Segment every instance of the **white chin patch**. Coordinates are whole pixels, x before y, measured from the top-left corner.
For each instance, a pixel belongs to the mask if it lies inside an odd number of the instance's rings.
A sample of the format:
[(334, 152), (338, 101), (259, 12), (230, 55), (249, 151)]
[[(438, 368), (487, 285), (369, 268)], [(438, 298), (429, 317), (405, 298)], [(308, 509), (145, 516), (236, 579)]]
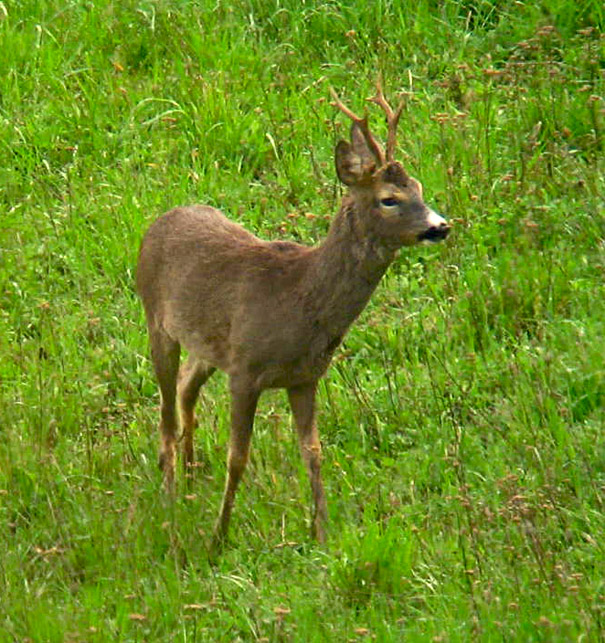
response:
[(429, 209), (429, 213), (427, 219), (428, 227), (430, 228), (434, 227), (437, 228), (446, 223), (445, 219), (432, 210)]
[(418, 241), (434, 243), (441, 241), (447, 237), (449, 231), (449, 227), (445, 219), (433, 211), (429, 209), (427, 214), (426, 221), (427, 229), (422, 233), (418, 235)]

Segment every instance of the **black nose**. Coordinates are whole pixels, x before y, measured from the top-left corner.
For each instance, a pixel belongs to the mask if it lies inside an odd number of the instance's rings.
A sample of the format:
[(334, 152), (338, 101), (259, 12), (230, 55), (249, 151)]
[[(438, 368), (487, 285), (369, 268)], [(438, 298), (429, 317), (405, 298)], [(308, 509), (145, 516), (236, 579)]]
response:
[(442, 222), (440, 225), (431, 227), (418, 235), (419, 241), (426, 240), (434, 242), (437, 242), (446, 238), (450, 232), (451, 226), (446, 222)]

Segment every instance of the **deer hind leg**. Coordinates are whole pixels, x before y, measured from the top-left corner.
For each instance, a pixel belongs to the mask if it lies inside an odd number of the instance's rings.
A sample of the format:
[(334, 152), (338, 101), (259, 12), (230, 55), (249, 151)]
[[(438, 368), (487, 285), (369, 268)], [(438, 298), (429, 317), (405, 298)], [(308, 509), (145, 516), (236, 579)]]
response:
[(228, 455), (226, 483), (219, 515), (215, 526), (212, 547), (214, 551), (219, 550), (227, 534), (236, 491), (248, 461), (251, 438), (255, 412), (260, 392), (243, 380), (232, 376), (230, 383), (231, 393), (231, 418), (230, 441)]
[(161, 395), (160, 422), (159, 426), (160, 436), (160, 445), (159, 464), (164, 476), (164, 485), (170, 494), (174, 494), (175, 484), (174, 474), (176, 455), (176, 441), (178, 430), (178, 423), (175, 405), (177, 378), (180, 354), (180, 344), (173, 340), (163, 331), (159, 329), (151, 329), (150, 334), (152, 360)]
[(299, 441), (300, 451), (308, 472), (313, 498), (314, 507), (312, 525), (312, 535), (321, 543), (325, 542), (325, 524), (327, 520), (327, 506), (324, 489), (321, 477), (321, 445), (315, 419), (315, 406), (316, 382), (298, 387), (288, 389), (288, 398), (295, 420)]
[(197, 425), (194, 412), (195, 406), (201, 387), (214, 372), (215, 368), (208, 365), (204, 362), (198, 361), (191, 356), (188, 361), (182, 366), (179, 373), (178, 392), (181, 422), (183, 434), (183, 464), (186, 471), (194, 463), (193, 431)]

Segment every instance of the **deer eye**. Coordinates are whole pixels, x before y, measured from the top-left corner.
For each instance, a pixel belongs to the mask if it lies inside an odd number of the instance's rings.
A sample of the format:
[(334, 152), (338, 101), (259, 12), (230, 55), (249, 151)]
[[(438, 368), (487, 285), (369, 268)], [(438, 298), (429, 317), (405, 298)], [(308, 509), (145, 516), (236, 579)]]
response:
[(380, 200), (380, 204), (383, 206), (388, 207), (393, 207), (398, 205), (399, 201), (395, 198), (391, 197), (387, 197)]

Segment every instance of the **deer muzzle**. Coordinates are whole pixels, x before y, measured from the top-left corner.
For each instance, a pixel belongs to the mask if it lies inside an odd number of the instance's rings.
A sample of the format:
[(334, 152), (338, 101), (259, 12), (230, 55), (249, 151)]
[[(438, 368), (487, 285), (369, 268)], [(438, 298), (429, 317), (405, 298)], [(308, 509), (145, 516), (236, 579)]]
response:
[(429, 241), (435, 243), (445, 239), (449, 234), (451, 227), (446, 220), (435, 212), (430, 209), (427, 219), (428, 227), (418, 235), (418, 241)]

